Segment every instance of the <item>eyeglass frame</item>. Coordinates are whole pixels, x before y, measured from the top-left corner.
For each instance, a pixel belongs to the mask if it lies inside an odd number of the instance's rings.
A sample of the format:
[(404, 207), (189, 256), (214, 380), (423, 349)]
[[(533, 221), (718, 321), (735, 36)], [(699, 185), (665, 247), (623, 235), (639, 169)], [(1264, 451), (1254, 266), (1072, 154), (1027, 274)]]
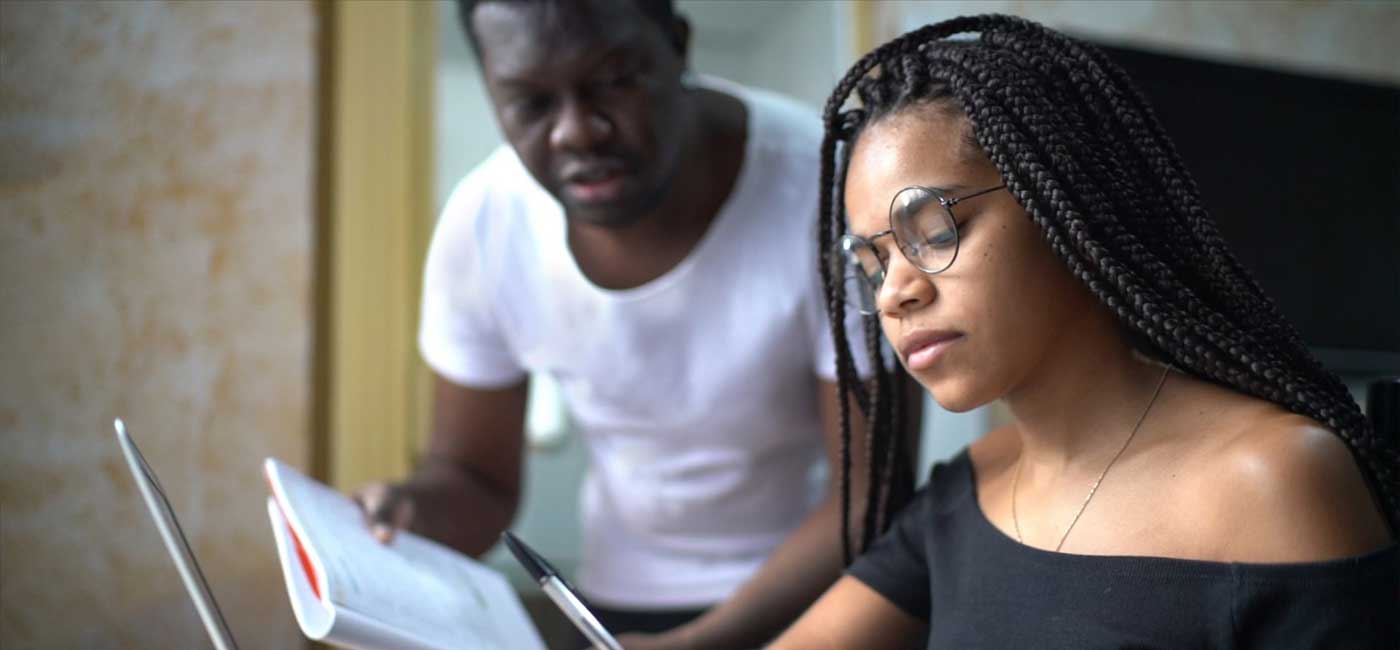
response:
[[(893, 236), (898, 250), (911, 265), (928, 275), (937, 275), (949, 269), (955, 262), (960, 251), (961, 239), (958, 222), (951, 208), (966, 200), (978, 197), (1007, 187), (1005, 183), (997, 186), (977, 191), (958, 197), (949, 198), (938, 188), (920, 185), (913, 185), (900, 189), (891, 199), (888, 215), (890, 227), (867, 238), (851, 233), (845, 233), (837, 242), (837, 249), (845, 266), (853, 266), (846, 257), (845, 243), (849, 240), (855, 240), (868, 247), (875, 253), (875, 257), (880, 266), (880, 278), (870, 287), (872, 295), (877, 299), (888, 271), (888, 262), (880, 256), (874, 240), (887, 235)], [(923, 190), (935, 197), (939, 205), (946, 213), (952, 226), (954, 241), (954, 250), (952, 258), (939, 270), (929, 270), (909, 256), (901, 239), (893, 227), (895, 203), (902, 194), (913, 189)], [(870, 277), (861, 269), (858, 273), (860, 278), (867, 285), (871, 284)], [(866, 315), (873, 315), (879, 313), (878, 307), (872, 307), (872, 311), (867, 312), (861, 307), (856, 308)]]

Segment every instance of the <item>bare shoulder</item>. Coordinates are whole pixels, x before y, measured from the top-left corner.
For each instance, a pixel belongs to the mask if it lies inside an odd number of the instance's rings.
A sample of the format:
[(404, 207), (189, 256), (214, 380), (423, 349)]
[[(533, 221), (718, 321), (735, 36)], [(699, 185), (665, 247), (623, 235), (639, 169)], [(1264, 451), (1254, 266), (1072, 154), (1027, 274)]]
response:
[(1203, 456), (1201, 478), (1211, 504), (1204, 509), (1208, 517), (1207, 529), (1215, 532), (1222, 559), (1243, 562), (1307, 562), (1358, 556), (1393, 544), (1378, 504), (1369, 489), (1350, 449), (1336, 434), (1311, 419), (1247, 397), (1235, 407), (1217, 443)]

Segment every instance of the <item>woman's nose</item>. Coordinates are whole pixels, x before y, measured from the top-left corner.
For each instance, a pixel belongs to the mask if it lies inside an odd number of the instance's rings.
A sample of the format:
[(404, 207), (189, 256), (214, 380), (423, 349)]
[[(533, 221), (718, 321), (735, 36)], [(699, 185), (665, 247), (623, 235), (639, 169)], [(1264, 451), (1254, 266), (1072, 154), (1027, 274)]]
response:
[(895, 316), (914, 311), (931, 303), (935, 298), (937, 293), (930, 276), (912, 264), (901, 254), (890, 255), (884, 279), (877, 297), (877, 307), (885, 314)]

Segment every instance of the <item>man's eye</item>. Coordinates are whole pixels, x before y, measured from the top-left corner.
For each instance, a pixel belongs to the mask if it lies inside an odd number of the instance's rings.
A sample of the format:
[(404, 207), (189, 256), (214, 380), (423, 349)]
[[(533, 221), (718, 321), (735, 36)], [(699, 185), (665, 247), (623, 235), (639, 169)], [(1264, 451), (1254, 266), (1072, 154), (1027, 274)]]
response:
[(511, 103), (511, 110), (520, 117), (525, 118), (534, 117), (539, 115), (548, 110), (551, 102), (548, 96), (544, 95), (526, 95), (514, 99)]
[(604, 93), (630, 90), (639, 86), (641, 82), (641, 75), (635, 71), (625, 71), (617, 73), (601, 76), (591, 84), (593, 93)]

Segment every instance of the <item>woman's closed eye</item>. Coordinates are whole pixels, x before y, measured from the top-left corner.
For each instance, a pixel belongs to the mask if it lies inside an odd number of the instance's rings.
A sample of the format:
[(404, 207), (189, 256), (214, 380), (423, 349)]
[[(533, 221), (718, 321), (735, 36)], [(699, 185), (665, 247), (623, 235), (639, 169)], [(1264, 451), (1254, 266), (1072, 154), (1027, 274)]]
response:
[(953, 229), (940, 229), (939, 231), (932, 234), (927, 238), (927, 244), (935, 248), (945, 249), (957, 245), (958, 238)]

